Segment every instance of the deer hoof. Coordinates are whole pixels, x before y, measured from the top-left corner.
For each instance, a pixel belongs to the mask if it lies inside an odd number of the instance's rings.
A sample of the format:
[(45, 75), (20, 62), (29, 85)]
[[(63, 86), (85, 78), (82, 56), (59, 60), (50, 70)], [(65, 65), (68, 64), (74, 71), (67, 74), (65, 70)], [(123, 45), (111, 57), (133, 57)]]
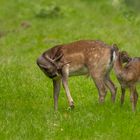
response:
[(70, 108), (73, 109), (74, 109), (74, 104), (73, 100), (70, 104)]
[(99, 99), (99, 103), (102, 104), (104, 103), (104, 97), (100, 97)]
[(111, 98), (113, 104), (114, 103), (115, 103), (116, 96), (112, 96), (112, 100)]

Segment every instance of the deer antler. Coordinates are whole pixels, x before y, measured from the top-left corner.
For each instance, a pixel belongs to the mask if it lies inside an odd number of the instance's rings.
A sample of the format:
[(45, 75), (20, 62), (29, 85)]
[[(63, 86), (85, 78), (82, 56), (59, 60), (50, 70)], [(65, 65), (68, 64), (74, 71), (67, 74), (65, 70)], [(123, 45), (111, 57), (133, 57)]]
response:
[(59, 65), (55, 62), (58, 60), (61, 58), (62, 58), (63, 54), (61, 54), (54, 59), (52, 59), (48, 56), (44, 54), (43, 57), (50, 62), (58, 69), (60, 69), (65, 65), (71, 62), (66, 62), (60, 66), (57, 66)]
[(63, 57), (64, 54), (61, 54), (52, 61), (56, 61)]
[(52, 59), (47, 55), (43, 54), (42, 56), (48, 61), (50, 62), (54, 65), (55, 65), (56, 68), (57, 66), (57, 65), (53, 59)]

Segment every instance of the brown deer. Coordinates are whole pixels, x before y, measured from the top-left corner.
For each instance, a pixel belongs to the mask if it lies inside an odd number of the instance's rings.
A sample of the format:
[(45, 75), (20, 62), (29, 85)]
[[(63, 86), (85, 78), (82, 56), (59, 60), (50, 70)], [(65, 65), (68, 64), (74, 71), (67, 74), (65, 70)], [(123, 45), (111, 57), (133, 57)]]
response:
[[(127, 87), (128, 88), (129, 88), (131, 95), (130, 99), (132, 103), (132, 111), (135, 111), (136, 106), (138, 98), (138, 94), (136, 89), (136, 85), (139, 81), (140, 83), (140, 58), (137, 57), (131, 58), (130, 57), (127, 53), (122, 51), (123, 52), (119, 51), (119, 49), (118, 48), (114, 46), (116, 49), (115, 48), (116, 54), (116, 60), (114, 64), (114, 69), (118, 80), (121, 86), (121, 92), (122, 90), (121, 99), (121, 106), (124, 102), (125, 91)], [(123, 66), (124, 61), (125, 62), (127, 62), (126, 65)]]
[(37, 59), (37, 63), (40, 68), (47, 76), (53, 80), (54, 107), (56, 111), (58, 107), (58, 98), (60, 90), (61, 80), (66, 93), (67, 98), (69, 103), (69, 105), (72, 109), (74, 107), (74, 103), (72, 98), (70, 92), (68, 85), (68, 77), (71, 76), (86, 75), (90, 75), (93, 79), (98, 90), (99, 94), (99, 102), (104, 102), (104, 99), (107, 91), (107, 87), (109, 89), (111, 93), (111, 97), (113, 102), (115, 101), (116, 93), (116, 88), (110, 78), (109, 74), (114, 62), (115, 58), (115, 52), (113, 47), (111, 47), (100, 41), (88, 40), (81, 40), (69, 44), (61, 45), (56, 46), (46, 51)]

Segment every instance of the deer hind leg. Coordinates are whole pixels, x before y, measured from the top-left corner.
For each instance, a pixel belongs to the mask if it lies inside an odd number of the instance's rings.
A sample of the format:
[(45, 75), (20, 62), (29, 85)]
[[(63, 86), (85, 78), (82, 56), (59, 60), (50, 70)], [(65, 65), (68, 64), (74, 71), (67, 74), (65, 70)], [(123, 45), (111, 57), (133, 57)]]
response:
[(58, 99), (60, 90), (61, 80), (62, 79), (54, 79), (53, 82), (53, 92), (54, 102), (54, 106), (55, 112), (58, 108)]
[(68, 101), (70, 107), (73, 108), (74, 108), (74, 103), (71, 95), (70, 92), (68, 85), (68, 80), (69, 72), (68, 71), (69, 69), (67, 65), (63, 67), (62, 72), (62, 83), (65, 90)]
[(121, 86), (121, 106), (122, 106), (124, 102), (125, 92), (126, 89), (125, 88)]
[(96, 76), (92, 73), (91, 75), (93, 79), (93, 81), (94, 81), (96, 86), (98, 90), (99, 96), (99, 102), (102, 103), (104, 102), (107, 91), (106, 88), (104, 81), (103, 77), (102, 79), (101, 76)]
[(135, 111), (138, 98), (138, 94), (137, 93), (136, 88), (137, 87), (134, 86), (130, 87), (130, 89), (131, 97), (130, 97), (132, 105), (132, 111)]
[(104, 81), (105, 81), (105, 85), (107, 86), (111, 93), (111, 98), (112, 102), (115, 102), (116, 95), (117, 89), (114, 84), (111, 80), (109, 76), (107, 76)]

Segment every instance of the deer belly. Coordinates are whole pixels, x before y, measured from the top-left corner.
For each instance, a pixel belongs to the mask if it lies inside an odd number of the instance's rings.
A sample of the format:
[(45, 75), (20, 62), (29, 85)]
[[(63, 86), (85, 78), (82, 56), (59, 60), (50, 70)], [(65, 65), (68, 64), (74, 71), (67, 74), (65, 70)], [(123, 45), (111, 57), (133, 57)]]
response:
[(69, 69), (69, 76), (73, 76), (84, 75), (88, 73), (88, 71), (87, 67), (82, 65), (83, 66), (79, 65), (74, 65), (76, 66), (70, 66)]

